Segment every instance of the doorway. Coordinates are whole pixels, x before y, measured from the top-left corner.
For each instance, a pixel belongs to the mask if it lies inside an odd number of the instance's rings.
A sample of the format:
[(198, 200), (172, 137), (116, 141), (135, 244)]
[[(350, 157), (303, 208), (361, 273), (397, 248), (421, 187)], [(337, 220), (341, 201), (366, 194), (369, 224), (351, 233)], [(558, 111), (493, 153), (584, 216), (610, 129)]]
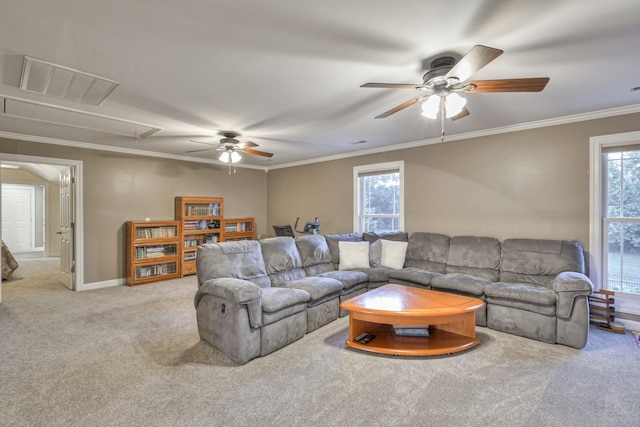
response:
[[(23, 169), (29, 173), (23, 174), (30, 176), (33, 181), (33, 176), (38, 176), (48, 184), (44, 184), (43, 192), (46, 194), (43, 218), (44, 230), (42, 240), (44, 245), (41, 249), (45, 259), (53, 257), (61, 258), (60, 211), (61, 211), (59, 191), (55, 191), (59, 186), (60, 174), (61, 170), (74, 170), (74, 185), (72, 191), (75, 201), (71, 210), (74, 218), (73, 249), (74, 256), (72, 260), (71, 270), (74, 278), (66, 285), (75, 290), (84, 290), (83, 263), (83, 231), (82, 208), (82, 161), (32, 156), (16, 155), (0, 153), (0, 163), (2, 167), (0, 175), (0, 183), (11, 183), (7, 181), (9, 177), (17, 174), (9, 172), (13, 169)], [(0, 284), (0, 303), (2, 300), (2, 288)], [(60, 270), (64, 270), (60, 262)], [(23, 253), (18, 249), (17, 254)], [(3, 230), (3, 235), (7, 232)], [(7, 165), (12, 169), (6, 168)]]

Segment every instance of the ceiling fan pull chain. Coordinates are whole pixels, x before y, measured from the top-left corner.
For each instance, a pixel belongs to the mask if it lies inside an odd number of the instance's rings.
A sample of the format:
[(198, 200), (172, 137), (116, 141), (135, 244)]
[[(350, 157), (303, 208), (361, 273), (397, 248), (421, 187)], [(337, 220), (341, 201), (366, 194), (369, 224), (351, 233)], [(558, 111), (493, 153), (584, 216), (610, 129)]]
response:
[(445, 128), (445, 97), (441, 95), (440, 100), (440, 108), (441, 128), (441, 142), (444, 142), (445, 131), (444, 126)]

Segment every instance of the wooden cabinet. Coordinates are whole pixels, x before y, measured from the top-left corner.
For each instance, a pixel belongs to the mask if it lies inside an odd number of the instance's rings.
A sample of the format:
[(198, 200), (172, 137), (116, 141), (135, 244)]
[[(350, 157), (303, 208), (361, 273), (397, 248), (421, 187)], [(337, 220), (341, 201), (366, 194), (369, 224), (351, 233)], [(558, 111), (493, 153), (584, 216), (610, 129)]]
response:
[(223, 241), (250, 240), (255, 240), (255, 223), (254, 218), (247, 217), (249, 218), (223, 218)]
[(180, 237), (180, 223), (176, 221), (128, 221), (126, 228), (126, 267), (127, 285), (132, 286), (152, 282), (180, 277), (180, 263), (179, 259)]
[(179, 257), (181, 265), (181, 276), (196, 274), (196, 264), (197, 246), (206, 243), (215, 243), (223, 240), (222, 225), (224, 210), (223, 198), (203, 197), (176, 197), (175, 202), (175, 217), (180, 222), (181, 240), (179, 250)]

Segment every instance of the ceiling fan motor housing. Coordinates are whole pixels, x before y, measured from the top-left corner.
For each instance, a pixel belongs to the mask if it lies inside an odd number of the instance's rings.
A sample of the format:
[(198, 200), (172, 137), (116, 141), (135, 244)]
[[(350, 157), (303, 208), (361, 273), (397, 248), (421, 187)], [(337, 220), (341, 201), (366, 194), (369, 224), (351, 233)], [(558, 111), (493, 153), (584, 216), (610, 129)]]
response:
[(448, 56), (434, 59), (431, 63), (431, 69), (426, 72), (423, 77), (423, 82), (425, 86), (432, 88), (435, 86), (448, 83), (445, 77), (455, 64), (455, 58)]

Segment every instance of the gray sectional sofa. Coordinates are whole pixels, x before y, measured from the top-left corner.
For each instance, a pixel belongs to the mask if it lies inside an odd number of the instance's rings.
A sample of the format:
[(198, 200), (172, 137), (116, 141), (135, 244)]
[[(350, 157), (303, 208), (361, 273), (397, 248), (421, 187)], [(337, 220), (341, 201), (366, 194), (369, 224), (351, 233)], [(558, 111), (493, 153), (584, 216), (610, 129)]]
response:
[[(487, 303), (476, 315), (477, 325), (546, 342), (581, 348), (587, 343), (589, 316), (587, 298), (594, 288), (585, 273), (583, 247), (575, 241), (524, 239), (507, 239), (502, 241), (489, 237), (459, 236), (451, 237), (438, 233), (417, 232), (410, 234), (398, 232), (384, 234), (356, 233), (269, 238), (259, 241), (226, 242), (199, 246), (197, 258), (198, 288), (195, 298), (198, 330), (202, 338), (240, 364), (273, 352), (301, 338), (305, 334), (347, 314), (339, 308), (340, 302), (387, 283), (394, 283), (477, 297)], [(369, 263), (344, 271), (349, 245), (341, 242), (358, 242), (357, 247), (368, 249)], [(407, 242), (401, 245), (404, 262), (391, 268), (385, 265), (384, 248), (392, 245), (388, 242)]]

